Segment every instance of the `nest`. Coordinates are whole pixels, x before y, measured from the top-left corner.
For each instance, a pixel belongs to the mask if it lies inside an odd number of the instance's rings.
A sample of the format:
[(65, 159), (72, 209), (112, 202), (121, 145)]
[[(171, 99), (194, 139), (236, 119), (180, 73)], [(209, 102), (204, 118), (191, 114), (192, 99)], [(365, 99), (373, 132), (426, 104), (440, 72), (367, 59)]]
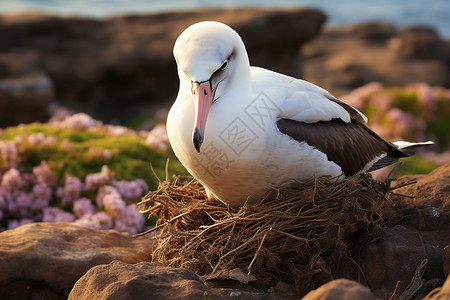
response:
[(156, 227), (158, 244), (153, 253), (152, 259), (170, 266), (186, 268), (200, 275), (217, 276), (237, 270), (246, 278), (240, 281), (264, 278), (282, 280), (296, 284), (298, 291), (310, 285), (312, 276), (320, 269), (327, 272), (331, 271), (324, 261), (337, 255), (345, 255), (363, 239), (374, 224), (383, 224), (391, 212), (392, 204), (388, 196), (388, 184), (373, 179), (371, 175), (366, 173), (337, 182), (328, 177), (322, 177), (288, 190), (273, 190), (267, 197), (256, 204), (246, 204), (238, 209), (231, 208), (220, 202), (208, 199), (203, 187), (197, 181), (179, 177), (160, 182), (158, 189), (147, 194), (139, 204), (142, 213), (148, 213), (150, 217), (158, 217)]

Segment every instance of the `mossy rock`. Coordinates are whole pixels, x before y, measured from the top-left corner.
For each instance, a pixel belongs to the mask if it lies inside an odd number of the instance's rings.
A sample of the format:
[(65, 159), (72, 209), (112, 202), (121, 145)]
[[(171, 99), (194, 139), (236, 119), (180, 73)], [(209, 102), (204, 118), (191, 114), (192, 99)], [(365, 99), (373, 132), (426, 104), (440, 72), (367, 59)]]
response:
[[(109, 135), (106, 125), (97, 126), (83, 129), (69, 129), (49, 123), (32, 123), (32, 124), (10, 127), (4, 130), (0, 136), (0, 140), (13, 140), (18, 137), (22, 138), (22, 142), (17, 146), (20, 163), (18, 167), (21, 171), (31, 172), (33, 167), (37, 166), (43, 161), (47, 161), (52, 169), (56, 173), (59, 180), (64, 180), (64, 175), (68, 173), (83, 180), (87, 174), (99, 172), (103, 165), (107, 165), (115, 174), (116, 180), (132, 180), (138, 178), (145, 179), (151, 188), (156, 188), (158, 182), (151, 169), (151, 167), (159, 178), (166, 178), (165, 170), (167, 159), (169, 159), (168, 171), (170, 176), (174, 174), (188, 174), (183, 167), (174, 156), (171, 151), (154, 151), (145, 144), (145, 138), (134, 132), (113, 136)], [(29, 135), (41, 133), (46, 137), (56, 137), (55, 143), (41, 143), (33, 146), (28, 140)], [(97, 154), (103, 151), (112, 154), (105, 157)], [(4, 158), (0, 157), (0, 161)], [(0, 170), (2, 172), (7, 170)]]

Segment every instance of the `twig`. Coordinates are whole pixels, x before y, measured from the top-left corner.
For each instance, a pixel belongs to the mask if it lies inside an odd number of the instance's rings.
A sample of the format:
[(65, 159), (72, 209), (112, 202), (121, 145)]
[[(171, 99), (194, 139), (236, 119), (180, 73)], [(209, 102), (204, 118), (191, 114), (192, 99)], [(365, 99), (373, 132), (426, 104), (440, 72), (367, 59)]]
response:
[(397, 282), (393, 293), (389, 299), (389, 300), (393, 300), (394, 297), (397, 291), (398, 285), (399, 287), (400, 280), (397, 281)]
[(390, 192), (390, 194), (391, 194), (402, 197), (406, 197), (412, 199), (416, 198), (414, 197), (416, 196), (412, 196), (398, 193), (394, 192)]
[(248, 275), (251, 275), (251, 269), (253, 265), (256, 260), (256, 259), (260, 252), (263, 244), (267, 235), (272, 229), (272, 227), (270, 227), (269, 230), (267, 230), (262, 239), (251, 262), (248, 267)]
[(417, 180), (413, 180), (409, 182), (408, 182), (398, 185), (394, 186), (396, 187), (391, 187), (389, 191), (390, 191), (400, 188), (410, 185), (418, 183), (417, 182)]

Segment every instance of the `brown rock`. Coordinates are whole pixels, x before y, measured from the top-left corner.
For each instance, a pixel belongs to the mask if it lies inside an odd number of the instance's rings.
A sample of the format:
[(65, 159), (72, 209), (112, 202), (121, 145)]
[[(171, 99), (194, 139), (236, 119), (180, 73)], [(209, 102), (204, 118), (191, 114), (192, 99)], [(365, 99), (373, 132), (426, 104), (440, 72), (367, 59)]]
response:
[(17, 124), (22, 122), (27, 123), (35, 121), (47, 121), (50, 115), (49, 107), (51, 103), (55, 101), (54, 87), (52, 81), (48, 76), (42, 75), (35, 75), (25, 77), (4, 79), (0, 79), (0, 125)]
[(399, 185), (416, 180), (418, 182), (395, 190), (396, 193), (402, 194), (415, 197), (411, 198), (398, 196), (391, 197), (399, 208), (406, 207), (410, 208), (412, 207), (417, 208), (436, 207), (441, 212), (450, 212), (450, 161), (448, 163), (435, 169), (434, 171), (426, 175), (411, 175), (403, 176), (396, 181), (393, 185)]
[(449, 243), (450, 222), (446, 222), (439, 230), (427, 231), (418, 231), (402, 225), (384, 228), (379, 238), (368, 244), (361, 250), (357, 259), (358, 267), (354, 262), (342, 263), (335, 276), (357, 280), (361, 278), (362, 283), (368, 286), (376, 297), (387, 299), (394, 293), (396, 283), (399, 282), (395, 295), (407, 296), (413, 299), (424, 296), (435, 287), (441, 285), (444, 278), (442, 263), (442, 250)]
[(443, 267), (444, 275), (448, 277), (450, 276), (450, 244), (449, 244), (444, 248), (443, 253)]
[[(381, 23), (370, 23), (329, 28), (322, 34), (302, 48), (303, 60), (303, 79), (313, 82), (326, 89), (336, 96), (340, 96), (348, 93), (353, 89), (368, 83), (376, 81), (388, 86), (397, 85), (406, 85), (421, 82), (426, 82), (432, 85), (439, 85), (448, 86), (450, 82), (450, 70), (448, 50), (445, 42), (441, 41), (435, 32), (431, 29), (407, 29), (399, 30), (389, 24)], [(417, 37), (414, 33), (420, 33)]]
[(428, 59), (439, 57), (444, 44), (434, 29), (426, 27), (405, 27), (400, 32), (400, 37), (401, 43), (400, 52), (406, 55), (419, 58)]
[(91, 229), (67, 223), (34, 223), (0, 233), (0, 294), (3, 299), (66, 299), (75, 282), (90, 268), (97, 265), (108, 263), (114, 260), (119, 260), (129, 263), (134, 263), (149, 260), (154, 243), (148, 238), (133, 238), (128, 234), (124, 234), (111, 230), (103, 230)]
[[(156, 107), (171, 104), (178, 91), (178, 79), (175, 62), (172, 55), (172, 49), (177, 36), (191, 24), (205, 20), (217, 20), (228, 24), (238, 31), (246, 44), (252, 64), (258, 65), (293, 75), (300, 76), (299, 47), (318, 33), (326, 18), (324, 14), (316, 10), (301, 9), (281, 10), (253, 9), (209, 9), (181, 12), (109, 18), (105, 20), (95, 20), (75, 18), (62, 18), (38, 15), (0, 16), (0, 78), (10, 78), (19, 77), (38, 72), (48, 74), (55, 84), (58, 100), (70, 108), (80, 109), (98, 119), (106, 121), (135, 117), (138, 113), (142, 114), (153, 113)], [(148, 108), (143, 112), (142, 105)]]
[(366, 300), (375, 299), (374, 295), (371, 293), (370, 289), (354, 281), (346, 279), (337, 279), (323, 285), (317, 289), (310, 292), (301, 300), (346, 300), (344, 299), (353, 300)]
[(187, 270), (183, 269), (171, 268), (158, 263), (151, 263), (143, 262), (136, 264), (127, 264), (119, 261), (115, 261), (107, 265), (97, 266), (91, 269), (82, 277), (77, 282), (74, 286), (70, 294), (68, 299), (78, 300), (89, 299), (125, 299), (130, 300), (137, 299), (141, 300), (148, 299), (220, 299), (219, 294), (213, 289), (206, 287), (197, 275)]
[(446, 300), (450, 299), (450, 276), (448, 276), (443, 286), (435, 289), (426, 296), (423, 300)]

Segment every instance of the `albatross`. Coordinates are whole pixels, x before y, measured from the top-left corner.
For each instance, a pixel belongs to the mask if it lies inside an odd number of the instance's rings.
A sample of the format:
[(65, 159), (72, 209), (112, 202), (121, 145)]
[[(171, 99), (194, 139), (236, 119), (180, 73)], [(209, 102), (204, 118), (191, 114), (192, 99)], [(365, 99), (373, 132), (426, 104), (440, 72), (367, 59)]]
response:
[(400, 158), (412, 155), (406, 148), (431, 144), (432, 142), (416, 143), (404, 142), (388, 143), (366, 126), (367, 118), (358, 110), (332, 96), (329, 92), (309, 82), (250, 65), (245, 45), (236, 31), (224, 23), (208, 21), (197, 23), (185, 29), (175, 42), (173, 53), (176, 61), (180, 83), (178, 95), (168, 114), (167, 125), (168, 136), (174, 153), (190, 174), (204, 186), (208, 197), (217, 199), (232, 206), (240, 206), (247, 202), (253, 203), (262, 199), (274, 188), (281, 188), (295, 182), (302, 182), (325, 175), (330, 175), (338, 180), (363, 172), (372, 171), (392, 164)]

